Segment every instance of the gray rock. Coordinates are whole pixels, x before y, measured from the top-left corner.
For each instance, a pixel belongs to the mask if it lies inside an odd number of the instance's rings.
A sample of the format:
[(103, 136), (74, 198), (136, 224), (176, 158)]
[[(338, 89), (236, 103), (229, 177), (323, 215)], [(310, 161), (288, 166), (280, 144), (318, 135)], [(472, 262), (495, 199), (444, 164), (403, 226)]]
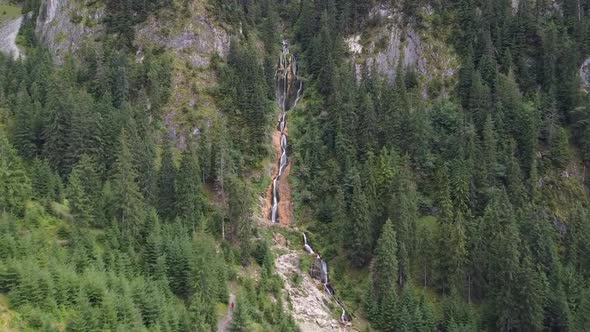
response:
[(137, 31), (136, 39), (143, 44), (147, 41), (168, 49), (175, 53), (179, 57), (187, 59), (193, 67), (208, 67), (211, 57), (216, 54), (224, 57), (227, 53), (229, 49), (229, 36), (226, 31), (212, 24), (206, 16), (196, 16), (189, 24), (182, 28), (181, 32), (170, 34), (166, 33), (160, 22), (154, 21), (149, 22)]
[[(418, 75), (424, 77), (427, 82), (436, 79), (448, 83), (452, 82), (459, 62), (452, 49), (436, 36), (436, 31), (418, 31), (410, 21), (397, 8), (381, 5), (372, 9), (369, 15), (371, 19), (378, 23), (378, 28), (373, 31), (370, 39), (366, 41), (360, 40), (360, 36), (356, 35), (346, 39), (349, 51), (356, 64), (357, 77), (359, 77), (364, 62), (369, 68), (375, 68), (377, 72), (387, 77), (390, 82), (394, 81), (397, 75), (397, 70), (401, 64), (402, 68), (412, 67)], [(426, 6), (421, 8), (423, 15), (433, 15), (433, 8)], [(423, 95), (426, 96), (427, 91), (423, 85)], [(423, 40), (423, 35), (427, 35), (428, 41)]]
[(42, 0), (36, 25), (36, 33), (41, 42), (49, 48), (57, 62), (61, 64), (64, 55), (68, 52), (75, 52), (80, 46), (84, 39), (95, 37), (103, 28), (101, 21), (104, 15), (104, 7), (98, 7), (89, 4), (87, 0)]
[(12, 55), (14, 59), (17, 59), (22, 53), (16, 44), (16, 38), (22, 22), (23, 18), (22, 16), (15, 19), (5, 21), (0, 28), (0, 52), (1, 52), (7, 55)]

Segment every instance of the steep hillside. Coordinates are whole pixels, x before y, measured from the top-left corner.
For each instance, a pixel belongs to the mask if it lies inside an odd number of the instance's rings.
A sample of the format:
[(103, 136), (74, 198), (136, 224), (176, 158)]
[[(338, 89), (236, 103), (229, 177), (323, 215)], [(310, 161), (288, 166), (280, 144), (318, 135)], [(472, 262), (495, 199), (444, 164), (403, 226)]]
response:
[(0, 328), (9, 331), (345, 331), (590, 331), (590, 198), (588, 193), (590, 158), (590, 0), (525, 1), (497, 0), (247, 0), (0, 0)]
[[(133, 44), (137, 48), (135, 61), (142, 63), (145, 50), (163, 50), (172, 57), (172, 87), (170, 101), (165, 107), (165, 123), (171, 135), (178, 136), (180, 147), (185, 146), (185, 135), (194, 135), (217, 118), (216, 109), (211, 93), (216, 81), (216, 75), (210, 66), (211, 58), (217, 56), (222, 58), (226, 56), (229, 48), (229, 35), (208, 12), (203, 1), (191, 1), (189, 8), (183, 8), (184, 14), (172, 9), (165, 9), (151, 16), (134, 28), (136, 30)], [(105, 21), (106, 16), (104, 3), (99, 1), (81, 0), (42, 0), (37, 19), (35, 31), (39, 39), (51, 52), (58, 63), (63, 62), (64, 55), (69, 53), (76, 54), (81, 47), (93, 47), (107, 41)]]

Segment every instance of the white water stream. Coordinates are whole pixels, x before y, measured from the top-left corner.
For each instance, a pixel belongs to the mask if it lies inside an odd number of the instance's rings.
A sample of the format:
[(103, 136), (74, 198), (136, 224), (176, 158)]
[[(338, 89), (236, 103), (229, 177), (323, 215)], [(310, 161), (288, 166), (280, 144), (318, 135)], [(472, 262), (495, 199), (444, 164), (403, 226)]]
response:
[(287, 41), (282, 41), (282, 51), (279, 60), (276, 76), (276, 96), (277, 102), (281, 110), (281, 114), (278, 127), (280, 134), (280, 144), (281, 154), (279, 160), (279, 166), (278, 171), (272, 182), (272, 199), (271, 220), (273, 224), (279, 221), (278, 209), (280, 198), (278, 192), (278, 181), (288, 164), (287, 147), (286, 120), (286, 115), (287, 111), (294, 107), (300, 99), (303, 86), (303, 83), (297, 75), (297, 63), (296, 59), (289, 51)]

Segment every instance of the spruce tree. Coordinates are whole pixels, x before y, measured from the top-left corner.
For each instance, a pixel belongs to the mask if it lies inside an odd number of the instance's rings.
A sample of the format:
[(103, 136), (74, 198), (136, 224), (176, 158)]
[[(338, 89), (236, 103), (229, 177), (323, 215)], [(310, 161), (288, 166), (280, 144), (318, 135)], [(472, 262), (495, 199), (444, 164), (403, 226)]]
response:
[(557, 134), (553, 138), (551, 142), (550, 153), (551, 160), (556, 168), (559, 170), (564, 169), (569, 161), (570, 155), (569, 149), (568, 134), (564, 128), (559, 128)]
[(204, 200), (201, 186), (201, 173), (198, 158), (195, 149), (194, 144), (190, 144), (188, 149), (183, 152), (180, 167), (176, 177), (176, 189), (177, 193), (176, 204), (176, 215), (186, 223), (190, 225), (195, 229), (196, 225), (199, 223), (204, 206)]
[(396, 328), (398, 321), (398, 313), (400, 304), (398, 304), (396, 291), (395, 288), (391, 288), (386, 291), (383, 299), (380, 312), (381, 312), (380, 317), (379, 325), (384, 331), (388, 332), (392, 332), (397, 331)]
[(396, 283), (398, 279), (398, 267), (397, 254), (398, 252), (396, 236), (393, 223), (388, 219), (381, 230), (381, 236), (378, 241), (371, 268), (371, 278), (372, 300), (377, 307), (381, 307), (384, 297), (390, 289), (395, 289)]
[(72, 102), (71, 98), (72, 92), (68, 89), (64, 92), (57, 82), (57, 78), (52, 78), (49, 87), (47, 104), (45, 106), (48, 110), (48, 115), (45, 119), (43, 138), (45, 142), (44, 146), (44, 154), (54, 169), (63, 177), (68, 174), (73, 163), (70, 159), (72, 156), (71, 150), (72, 142), (70, 137), (71, 133)]
[(353, 169), (352, 173), (352, 193), (349, 210), (347, 227), (344, 229), (345, 233), (344, 238), (344, 245), (348, 252), (348, 258), (353, 265), (359, 267), (364, 266), (367, 262), (370, 255), (371, 245), (371, 233), (368, 204), (361, 184), (360, 177), (357, 171)]
[(408, 160), (406, 159), (397, 177), (397, 188), (392, 205), (397, 234), (398, 250), (399, 272), (398, 282), (400, 287), (403, 287), (405, 282), (410, 279), (410, 268), (411, 260), (414, 256), (416, 243), (415, 239), (416, 229), (416, 224), (418, 216), (417, 205), (417, 195), (415, 185), (411, 177), (411, 173)]
[(93, 217), (93, 210), (92, 201), (82, 184), (80, 173), (80, 170), (73, 170), (68, 177), (67, 194), (70, 210), (76, 222), (84, 225), (91, 224)]
[(122, 232), (127, 235), (136, 236), (141, 230), (145, 215), (143, 198), (139, 190), (137, 183), (137, 174), (133, 166), (132, 160), (132, 156), (129, 145), (128, 138), (126, 131), (122, 129), (119, 142), (119, 150), (112, 177), (113, 189), (116, 204), (115, 209), (115, 216), (119, 222)]
[(26, 159), (32, 159), (37, 154), (35, 142), (36, 142), (35, 124), (38, 114), (36, 114), (33, 103), (26, 89), (22, 89), (17, 96), (15, 122), (14, 124), (13, 137), (12, 141), (22, 157)]
[(490, 113), (491, 107), (491, 93), (489, 88), (483, 81), (480, 73), (476, 71), (473, 75), (471, 89), (469, 93), (469, 100), (467, 108), (469, 116), (471, 117), (477, 128), (483, 128), (483, 125), (486, 118)]
[(10, 144), (0, 128), (0, 211), (13, 213), (20, 216), (24, 208), (25, 203), (29, 198), (31, 194), (31, 187), (30, 180), (25, 171), (21, 160), (18, 156), (15, 150)]
[[(175, 216), (176, 192), (176, 185), (177, 171), (173, 156), (172, 148), (172, 142), (166, 141), (164, 148), (164, 153), (162, 157), (162, 165), (159, 172), (158, 181), (158, 202), (159, 212), (162, 218), (169, 221), (174, 220)], [(186, 179), (182, 180), (186, 182)]]
[(575, 328), (579, 331), (584, 331), (590, 327), (590, 288), (588, 288), (581, 294), (581, 300), (575, 314), (574, 325), (575, 323)]

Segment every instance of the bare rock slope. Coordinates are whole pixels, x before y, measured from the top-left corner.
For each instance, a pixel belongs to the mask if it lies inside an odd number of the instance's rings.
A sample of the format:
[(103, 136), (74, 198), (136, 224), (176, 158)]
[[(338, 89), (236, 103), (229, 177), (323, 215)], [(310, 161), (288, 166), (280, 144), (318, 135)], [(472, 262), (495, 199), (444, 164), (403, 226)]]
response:
[(0, 52), (1, 52), (7, 55), (12, 55), (15, 60), (22, 54), (16, 44), (16, 38), (23, 19), (23, 16), (17, 18), (5, 21), (0, 27)]
[[(275, 262), (276, 271), (283, 280), (285, 285), (283, 290), (288, 296), (292, 305), (291, 312), (299, 327), (304, 332), (343, 331), (349, 331), (336, 320), (327, 304), (332, 302), (332, 299), (326, 295), (321, 286), (314, 280), (309, 275), (306, 271), (300, 271), (299, 266), (299, 258), (302, 252), (293, 250), (290, 250), (284, 254), (278, 256)], [(300, 281), (296, 283), (292, 280), (295, 274), (300, 274)]]
[(63, 61), (63, 57), (66, 53), (71, 52), (75, 53), (85, 41), (95, 38), (103, 29), (102, 21), (104, 14), (104, 7), (95, 1), (87, 0), (42, 0), (36, 24), (36, 33), (41, 42), (48, 47), (55, 59), (59, 62)]

